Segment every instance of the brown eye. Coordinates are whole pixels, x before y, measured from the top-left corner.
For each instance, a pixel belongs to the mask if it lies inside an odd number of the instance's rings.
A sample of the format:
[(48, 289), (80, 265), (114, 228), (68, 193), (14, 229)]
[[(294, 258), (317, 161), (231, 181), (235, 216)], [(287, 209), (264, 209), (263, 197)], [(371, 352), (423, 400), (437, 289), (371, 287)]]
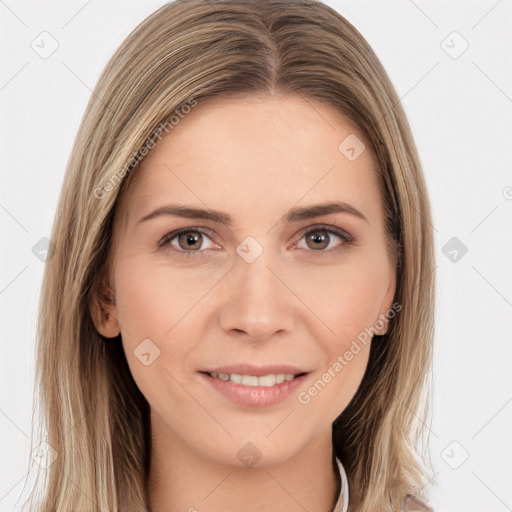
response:
[(214, 249), (221, 248), (211, 240), (213, 235), (210, 230), (190, 228), (184, 228), (167, 234), (158, 242), (158, 247), (179, 256), (202, 256), (209, 249)]
[(347, 247), (355, 243), (355, 238), (341, 229), (327, 226), (319, 226), (308, 230), (303, 235), (300, 241), (305, 238), (305, 247), (297, 244), (297, 248), (308, 250), (310, 252), (315, 252), (320, 255), (332, 253), (333, 251)]
[(177, 238), (180, 248), (187, 250), (191, 249), (194, 250), (198, 250), (202, 244), (203, 238), (201, 233), (197, 231), (186, 231), (179, 234)]
[(314, 249), (312, 250), (324, 249), (328, 246), (330, 241), (330, 237), (327, 233), (327, 229), (317, 229), (312, 231), (311, 231), (306, 234), (306, 242), (309, 248)]

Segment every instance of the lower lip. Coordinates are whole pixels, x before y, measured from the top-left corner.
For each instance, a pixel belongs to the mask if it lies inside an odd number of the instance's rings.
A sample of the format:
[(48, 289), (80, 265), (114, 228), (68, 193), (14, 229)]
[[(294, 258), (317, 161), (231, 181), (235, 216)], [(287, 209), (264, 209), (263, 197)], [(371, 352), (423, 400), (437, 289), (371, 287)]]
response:
[(236, 404), (248, 406), (268, 406), (276, 404), (283, 401), (295, 391), (304, 381), (308, 374), (305, 374), (288, 381), (272, 386), (249, 386), (233, 382), (229, 380), (225, 381), (217, 377), (211, 377), (208, 373), (199, 373), (203, 379), (217, 391)]

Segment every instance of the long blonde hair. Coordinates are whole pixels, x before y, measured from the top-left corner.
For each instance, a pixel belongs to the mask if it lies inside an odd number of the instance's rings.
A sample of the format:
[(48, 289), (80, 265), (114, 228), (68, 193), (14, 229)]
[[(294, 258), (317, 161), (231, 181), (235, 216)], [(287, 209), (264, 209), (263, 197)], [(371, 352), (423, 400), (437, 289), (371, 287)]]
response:
[(41, 291), (37, 332), (36, 389), (42, 424), (33, 447), (44, 441), (53, 462), (40, 472), (29, 503), (39, 512), (115, 511), (148, 511), (146, 487), (150, 449), (148, 404), (133, 380), (119, 340), (106, 343), (93, 326), (89, 307), (99, 290), (99, 282), (110, 275), (111, 236), (115, 214), (143, 156), (139, 149), (150, 146), (163, 129), (170, 133), (174, 121), (209, 98), (221, 96), (295, 94), (332, 106), (358, 127), (375, 158), (385, 214), (390, 253), (396, 261), (397, 285), (395, 300), (401, 307), (388, 332), (376, 343), (372, 343), (368, 367), (355, 397), (333, 424), (333, 446), (348, 475), (352, 505), (365, 512), (395, 511), (400, 497), (409, 492), (421, 494), (430, 476), (425, 468), (427, 417), (429, 413), (434, 305), (434, 254), (430, 207), (419, 158), (404, 111), (383, 66), (361, 34), (335, 10), (316, 0), (177, 0), (159, 8), (130, 33), (107, 64), (88, 103), (69, 160), (51, 237), (56, 252), (47, 260)]

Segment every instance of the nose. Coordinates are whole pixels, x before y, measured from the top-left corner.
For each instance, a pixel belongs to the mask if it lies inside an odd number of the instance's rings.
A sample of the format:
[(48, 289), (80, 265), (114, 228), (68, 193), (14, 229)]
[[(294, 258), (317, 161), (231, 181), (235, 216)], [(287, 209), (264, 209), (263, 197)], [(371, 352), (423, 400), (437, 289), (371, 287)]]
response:
[(226, 334), (256, 341), (263, 341), (278, 333), (283, 334), (292, 330), (294, 322), (294, 313), (297, 300), (290, 289), (287, 277), (290, 273), (284, 272), (282, 267), (277, 264), (275, 258), (271, 258), (264, 252), (254, 262), (248, 263), (238, 256), (223, 288), (224, 295), (221, 306), (220, 317), (220, 325)]

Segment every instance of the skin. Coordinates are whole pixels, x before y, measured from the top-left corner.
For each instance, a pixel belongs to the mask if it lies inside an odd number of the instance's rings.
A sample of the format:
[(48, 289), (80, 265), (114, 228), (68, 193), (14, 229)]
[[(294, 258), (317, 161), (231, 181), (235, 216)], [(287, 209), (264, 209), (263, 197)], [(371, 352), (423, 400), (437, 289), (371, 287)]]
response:
[[(383, 208), (369, 149), (352, 162), (337, 148), (342, 140), (358, 131), (331, 107), (295, 95), (213, 99), (192, 109), (143, 159), (136, 182), (127, 192), (123, 222), (115, 218), (113, 254), (113, 301), (92, 309), (95, 326), (105, 337), (121, 336), (128, 363), (136, 383), (150, 404), (152, 441), (149, 495), (153, 511), (221, 510), (225, 512), (270, 510), (324, 512), (334, 507), (338, 482), (332, 463), (332, 422), (346, 407), (357, 390), (367, 366), (370, 342), (305, 406), (298, 401), (297, 394), (311, 387), (350, 347), (353, 340), (391, 308), (395, 290), (395, 270), (386, 253)], [(218, 366), (244, 362), (262, 366), (273, 363), (293, 364), (310, 372), (303, 386), (279, 404), (259, 408), (236, 405), (208, 385), (197, 371)], [(178, 204), (224, 211), (233, 217), (232, 227), (210, 220), (161, 215), (139, 223), (140, 219), (165, 205)], [(288, 209), (341, 200), (363, 213), (367, 221), (344, 211), (290, 223), (284, 221)], [(170, 246), (157, 248), (159, 240), (172, 231), (190, 227), (212, 230), (195, 241), (175, 236)], [(264, 251), (253, 263), (247, 263), (235, 250), (248, 235), (254, 238)], [(147, 338), (159, 348), (161, 354), (146, 367), (133, 352)], [(250, 441), (262, 455), (256, 465), (248, 468), (236, 455)], [(345, 231), (355, 239), (351, 245), (334, 233), (322, 231), (320, 240), (308, 232), (322, 223)]]

